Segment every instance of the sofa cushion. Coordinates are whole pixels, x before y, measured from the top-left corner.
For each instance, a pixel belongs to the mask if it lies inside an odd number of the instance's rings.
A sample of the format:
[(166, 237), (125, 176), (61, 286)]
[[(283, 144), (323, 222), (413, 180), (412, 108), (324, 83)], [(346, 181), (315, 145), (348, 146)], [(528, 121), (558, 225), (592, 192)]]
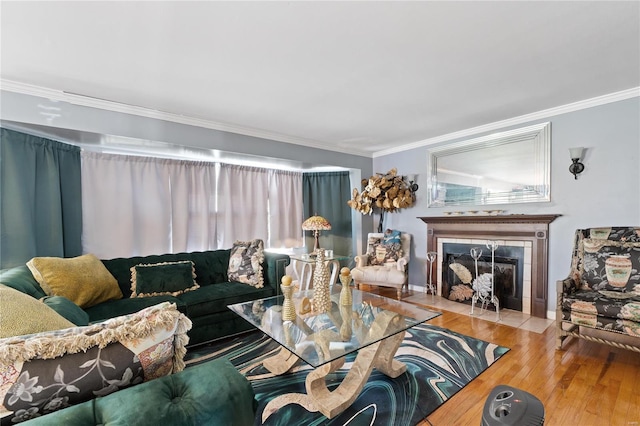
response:
[(84, 310), (89, 316), (89, 323), (100, 322), (116, 316), (129, 315), (144, 309), (164, 302), (168, 302), (176, 305), (177, 309), (182, 313), (186, 313), (186, 307), (184, 303), (175, 297), (163, 295), (164, 296), (155, 296), (140, 298), (128, 298), (104, 302)]
[(13, 288), (0, 284), (0, 338), (36, 333), (73, 327), (75, 325), (46, 305), (38, 300)]
[(196, 292), (185, 293), (176, 297), (186, 305), (187, 315), (191, 318), (207, 315), (212, 313), (228, 311), (227, 305), (273, 296), (275, 291), (270, 287), (257, 288), (238, 282), (227, 282), (205, 287), (202, 287)]
[(191, 322), (167, 302), (144, 310), (132, 315), (119, 317), (94, 325), (26, 336), (19, 336), (0, 340), (0, 400), (0, 416), (3, 422), (7, 420), (15, 422), (26, 417), (34, 417), (100, 396), (106, 395), (128, 386), (180, 371), (184, 368), (183, 359), (187, 340), (186, 333), (191, 326)]
[[(39, 300), (55, 311), (76, 326), (85, 326), (89, 324), (89, 315), (77, 305), (68, 299), (62, 296), (46, 296)], [(26, 332), (21, 334), (27, 334)]]
[[(623, 293), (605, 290), (597, 291), (579, 290), (569, 295), (565, 295), (562, 301), (562, 306), (563, 310), (614, 319), (623, 319), (634, 320), (640, 322), (640, 313), (632, 307), (640, 307), (640, 293)], [(635, 319), (632, 315), (636, 315)]]
[(193, 317), (193, 327), (189, 333), (190, 343), (199, 344), (235, 334), (251, 330), (255, 330), (255, 327), (243, 318), (229, 309), (227, 312), (220, 312), (214, 313), (204, 316)]
[(199, 286), (195, 281), (196, 275), (193, 261), (179, 261), (177, 262), (166, 262), (151, 264), (139, 264), (131, 268), (131, 297), (143, 297), (163, 295), (169, 295), (176, 296), (185, 292), (196, 290)]
[(36, 257), (30, 260), (27, 265), (36, 280), (47, 295), (57, 295), (66, 297), (83, 308), (89, 307), (108, 300), (122, 298), (122, 294), (115, 279), (104, 266), (101, 261), (91, 254), (70, 258), (44, 257)]
[(247, 284), (257, 288), (262, 288), (264, 284), (262, 269), (262, 264), (264, 260), (264, 254), (263, 241), (259, 239), (255, 239), (251, 241), (235, 241), (231, 251), (228, 270), (228, 277), (229, 281), (235, 281)]

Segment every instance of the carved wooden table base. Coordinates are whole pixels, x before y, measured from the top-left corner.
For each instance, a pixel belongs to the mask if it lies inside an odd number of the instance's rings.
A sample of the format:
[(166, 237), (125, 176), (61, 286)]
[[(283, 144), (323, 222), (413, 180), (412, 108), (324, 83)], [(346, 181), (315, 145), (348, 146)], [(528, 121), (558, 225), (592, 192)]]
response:
[[(291, 393), (278, 396), (267, 404), (262, 415), (262, 422), (281, 407), (293, 403), (301, 405), (310, 412), (320, 412), (328, 418), (333, 418), (351, 405), (359, 395), (375, 367), (381, 372), (394, 379), (406, 371), (406, 365), (393, 358), (401, 344), (405, 333), (399, 332), (381, 341), (361, 349), (358, 353), (350, 369), (338, 387), (332, 391), (327, 388), (326, 377), (344, 365), (345, 357), (334, 360), (315, 369), (308, 374), (305, 385), (307, 394)], [(264, 361), (263, 365), (274, 374), (282, 374), (290, 370), (299, 358), (283, 347), (278, 354)], [(377, 317), (369, 333), (377, 333), (397, 325), (398, 321), (405, 321), (402, 316), (396, 314)]]

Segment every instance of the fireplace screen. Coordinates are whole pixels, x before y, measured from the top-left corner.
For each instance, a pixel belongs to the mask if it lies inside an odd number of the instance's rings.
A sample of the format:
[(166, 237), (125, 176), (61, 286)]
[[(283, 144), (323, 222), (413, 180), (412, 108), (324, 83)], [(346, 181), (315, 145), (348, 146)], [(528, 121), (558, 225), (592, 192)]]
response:
[[(476, 278), (474, 258), (469, 254), (473, 245), (461, 244), (444, 244), (443, 251), (443, 257), (442, 295), (448, 299), (465, 303), (470, 303), (473, 295), (472, 283)], [(495, 268), (494, 273), (495, 284), (494, 291), (500, 302), (500, 307), (515, 310), (522, 311), (522, 303), (523, 265), (524, 249), (517, 247), (500, 247), (496, 253), (494, 259)], [(488, 255), (484, 254), (478, 259), (478, 275), (491, 274), (491, 257), (490, 252)]]

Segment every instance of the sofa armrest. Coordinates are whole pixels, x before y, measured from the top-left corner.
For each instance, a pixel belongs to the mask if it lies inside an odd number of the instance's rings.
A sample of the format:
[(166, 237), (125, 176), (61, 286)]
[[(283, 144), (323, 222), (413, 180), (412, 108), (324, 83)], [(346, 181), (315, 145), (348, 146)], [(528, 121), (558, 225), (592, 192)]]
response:
[(402, 258), (398, 259), (397, 264), (397, 269), (400, 271), (404, 272), (409, 261), (409, 260), (408, 256), (403, 256)]
[(264, 251), (263, 271), (264, 285), (265, 287), (270, 286), (277, 292), (282, 278), (285, 274), (286, 267), (290, 264), (290, 257), (285, 254)]
[(356, 267), (363, 267), (368, 265), (368, 255), (364, 254), (366, 255), (359, 255), (355, 256)]
[(568, 277), (562, 280), (558, 280), (556, 283), (556, 291), (559, 296), (571, 294), (578, 290), (578, 285), (572, 277)]

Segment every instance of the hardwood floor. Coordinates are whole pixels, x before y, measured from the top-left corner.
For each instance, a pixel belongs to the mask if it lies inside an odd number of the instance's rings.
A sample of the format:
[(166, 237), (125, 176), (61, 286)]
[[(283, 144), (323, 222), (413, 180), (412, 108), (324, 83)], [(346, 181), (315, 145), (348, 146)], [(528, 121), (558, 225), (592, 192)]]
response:
[[(512, 386), (530, 393), (542, 401), (545, 409), (545, 425), (582, 425), (640, 425), (640, 354), (630, 351), (573, 338), (566, 340), (561, 351), (555, 350), (555, 330), (553, 324), (542, 333), (538, 333), (452, 312), (434, 308), (443, 312), (441, 316), (430, 321), (432, 324), (507, 347), (512, 349), (493, 365), (418, 425), (480, 425), (485, 400), (493, 388), (502, 384)], [(395, 298), (395, 289), (372, 290), (385, 296)]]

